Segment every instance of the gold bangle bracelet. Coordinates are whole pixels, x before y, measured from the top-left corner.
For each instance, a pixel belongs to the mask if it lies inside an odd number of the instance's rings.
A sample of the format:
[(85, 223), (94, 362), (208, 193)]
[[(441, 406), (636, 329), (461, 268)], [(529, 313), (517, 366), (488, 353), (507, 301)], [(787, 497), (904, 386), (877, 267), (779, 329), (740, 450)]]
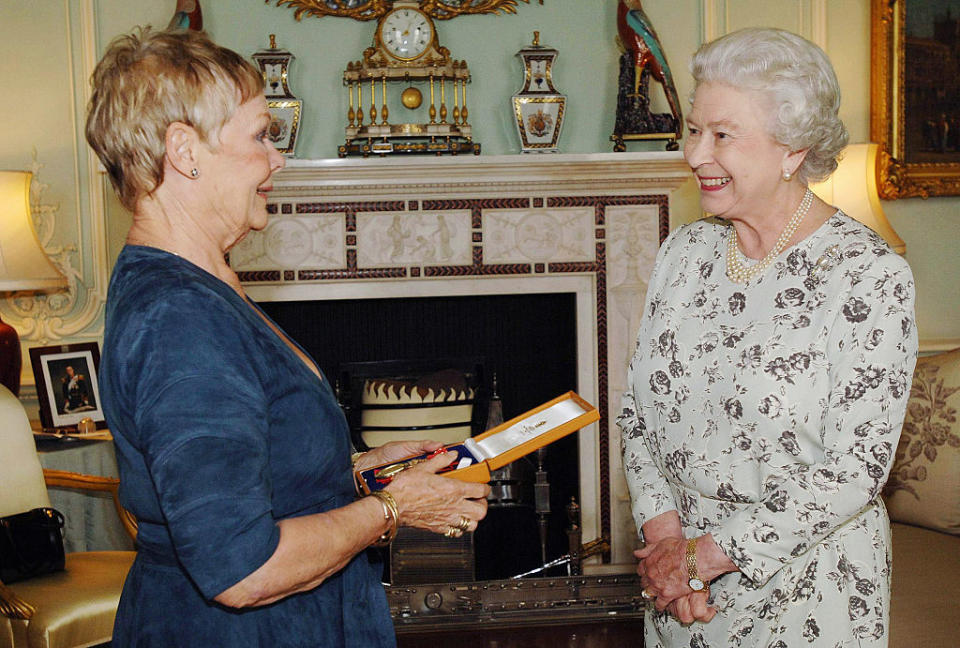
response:
[(399, 510), (395, 499), (392, 494), (384, 490), (373, 492), (369, 495), (379, 500), (383, 508), (385, 520), (391, 525), (374, 543), (374, 546), (387, 546), (394, 540), (398, 532), (399, 526)]

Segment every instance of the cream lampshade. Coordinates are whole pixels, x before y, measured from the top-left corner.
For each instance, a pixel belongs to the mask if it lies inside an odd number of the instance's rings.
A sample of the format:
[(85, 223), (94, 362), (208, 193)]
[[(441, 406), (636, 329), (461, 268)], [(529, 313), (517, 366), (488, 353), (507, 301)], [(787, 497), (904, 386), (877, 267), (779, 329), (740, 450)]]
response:
[[(0, 171), (0, 291), (49, 290), (67, 285), (66, 279), (50, 260), (42, 248), (34, 229), (30, 212), (29, 193), (32, 173), (20, 171)], [(0, 320), (0, 382), (6, 386), (15, 394), (19, 393), (20, 373), (22, 362), (18, 336), (14, 329)]]
[(884, 213), (878, 196), (876, 182), (876, 165), (878, 145), (874, 143), (850, 144), (842, 154), (837, 170), (824, 182), (810, 185), (810, 189), (824, 201), (837, 207), (848, 215), (871, 228), (887, 241), (893, 250), (900, 254), (904, 254), (906, 249), (905, 243), (897, 234), (889, 223)]

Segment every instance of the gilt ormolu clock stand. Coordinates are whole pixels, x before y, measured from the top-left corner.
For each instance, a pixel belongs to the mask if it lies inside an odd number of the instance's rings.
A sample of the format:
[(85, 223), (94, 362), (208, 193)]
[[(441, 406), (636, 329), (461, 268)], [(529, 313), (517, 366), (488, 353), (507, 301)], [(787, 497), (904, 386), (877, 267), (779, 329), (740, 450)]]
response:
[[(362, 60), (349, 62), (342, 78), (349, 94), (345, 144), (338, 148), (338, 156), (357, 155), (382, 155), (401, 153), (432, 153), (437, 154), (480, 153), (480, 144), (473, 141), (468, 116), (466, 85), (470, 80), (470, 73), (466, 62), (452, 59), (447, 48), (440, 46), (433, 20), (413, 2), (398, 0), (393, 8), (379, 19), (373, 45), (364, 51)], [(421, 106), (421, 91), (410, 83), (425, 84), (429, 97), (428, 120), (419, 122), (390, 123), (388, 88), (399, 83), (409, 86), (400, 93), (403, 108), (413, 111)]]

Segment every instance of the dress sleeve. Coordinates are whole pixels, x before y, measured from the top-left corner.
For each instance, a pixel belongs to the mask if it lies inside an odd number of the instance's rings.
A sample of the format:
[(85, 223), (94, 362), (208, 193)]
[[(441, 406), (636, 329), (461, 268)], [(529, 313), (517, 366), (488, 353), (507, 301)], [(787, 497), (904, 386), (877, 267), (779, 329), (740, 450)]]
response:
[(191, 296), (178, 301), (176, 308), (150, 313), (149, 341), (133, 361), (142, 363), (135, 390), (137, 400), (135, 419), (138, 442), (178, 559), (204, 596), (210, 599), (249, 575), (272, 555), (280, 539), (272, 513), (269, 465), (267, 396), (253, 365), (262, 359), (255, 337), (241, 323), (240, 317), (202, 295), (193, 304)]
[(829, 394), (819, 426), (820, 461), (812, 463), (791, 463), (764, 481), (762, 501), (725, 519), (719, 529), (711, 531), (715, 540), (746, 577), (760, 587), (782, 567), (852, 519), (878, 497), (891, 468), (906, 409), (917, 352), (917, 339), (914, 320), (914, 281), (905, 260), (891, 253), (876, 257), (864, 271), (847, 272), (851, 284), (827, 337), (826, 358), (829, 364)]
[(650, 337), (650, 316), (658, 301), (663, 287), (664, 267), (667, 253), (679, 230), (675, 230), (660, 248), (651, 278), (647, 300), (638, 333), (636, 349), (628, 369), (627, 387), (622, 396), (620, 413), (616, 419), (621, 432), (621, 449), (624, 471), (631, 499), (631, 508), (638, 532), (642, 534), (642, 526), (646, 521), (672, 510), (678, 510), (671, 489), (655, 461), (646, 443), (654, 441), (653, 435), (648, 436), (641, 403), (636, 398), (636, 381), (640, 378), (637, 366), (643, 353), (649, 353), (646, 344)]

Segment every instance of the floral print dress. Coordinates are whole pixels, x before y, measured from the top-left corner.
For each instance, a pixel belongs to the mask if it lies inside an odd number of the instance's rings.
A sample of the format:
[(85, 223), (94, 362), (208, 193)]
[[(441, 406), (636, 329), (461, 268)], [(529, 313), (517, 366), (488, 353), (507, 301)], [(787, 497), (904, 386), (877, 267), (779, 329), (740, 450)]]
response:
[(764, 274), (743, 285), (731, 282), (724, 271), (729, 225), (718, 220), (699, 221), (675, 231), (659, 250), (619, 421), (626, 476), (637, 526), (663, 513), (677, 509), (687, 538), (709, 533), (741, 571), (723, 575), (711, 584), (711, 602), (719, 611), (711, 622), (684, 626), (668, 614), (647, 607), (646, 648), (711, 646), (790, 647), (886, 646), (889, 614), (890, 552), (889, 522), (879, 495), (891, 467), (905, 411), (917, 351), (913, 278), (907, 263), (869, 229), (838, 211), (804, 241), (786, 250)]

